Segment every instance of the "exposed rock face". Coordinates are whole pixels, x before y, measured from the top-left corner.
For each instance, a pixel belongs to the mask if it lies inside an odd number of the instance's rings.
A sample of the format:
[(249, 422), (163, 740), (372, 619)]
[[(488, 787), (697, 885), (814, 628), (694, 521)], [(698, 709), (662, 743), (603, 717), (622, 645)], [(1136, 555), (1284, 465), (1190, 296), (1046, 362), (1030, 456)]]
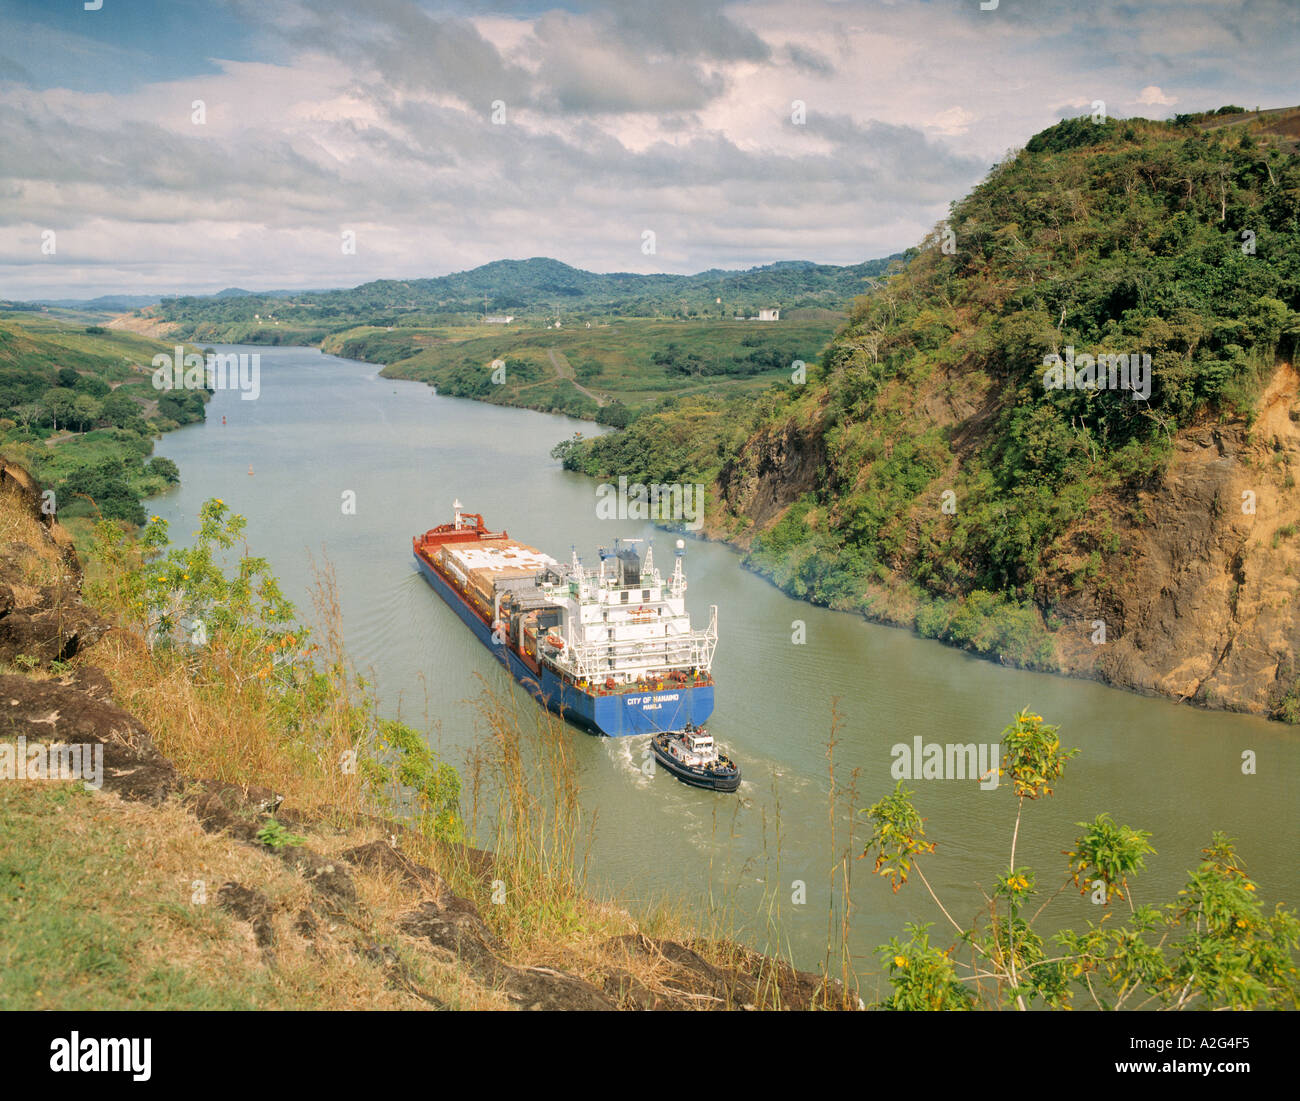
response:
[[(7, 491), (6, 497), (44, 527), (44, 545), (38, 548), (14, 541), (0, 548), (0, 660), (11, 663), (20, 658), (44, 667), (55, 661), (67, 661), (102, 637), (108, 625), (80, 601), (81, 570), (69, 534), (42, 509), (40, 489), (23, 469), (0, 462), (0, 487)], [(33, 585), (26, 582), (25, 569), (44, 556), (58, 578), (55, 584)]]
[(606, 945), (612, 957), (653, 963), (662, 990), (653, 992), (628, 971), (613, 969), (606, 981), (606, 990), (624, 1008), (653, 1009), (751, 1009), (770, 1000), (771, 991), (779, 989), (780, 1008), (796, 1010), (849, 1008), (857, 999), (846, 999), (840, 983), (824, 984), (819, 976), (794, 970), (789, 964), (737, 948), (733, 964), (725, 968), (712, 965), (689, 946), (670, 940), (652, 939), (639, 934), (615, 938)]
[(719, 490), (727, 511), (751, 519), (755, 533), (776, 521), (789, 505), (816, 486), (826, 459), (825, 445), (818, 426), (788, 422), (763, 431), (751, 438), (744, 446), (739, 455), (725, 466), (719, 476)]
[[(59, 682), (38, 680), (18, 675), (0, 675), (0, 740), (15, 742), (21, 735), (28, 744), (102, 746), (103, 762), (103, 789), (133, 800), (159, 803), (181, 787), (181, 778), (172, 764), (158, 752), (146, 728), (133, 716), (116, 705)], [(102, 678), (103, 674), (96, 670), (92, 674)]]
[(341, 854), (343, 860), (365, 870), (377, 870), (395, 874), (408, 885), (429, 892), (439, 905), (447, 906), (452, 897), (447, 884), (438, 873), (413, 861), (391, 845), (380, 841), (375, 841), (368, 844), (350, 849)]
[(550, 968), (511, 966), (497, 956), (500, 946), (474, 907), (465, 900), (456, 900), (462, 905), (450, 907), (429, 900), (401, 919), (400, 928), (409, 935), (425, 941), (451, 959), (459, 960), (485, 983), (502, 991), (517, 1008), (531, 1010), (613, 1010), (616, 1005), (593, 985), (581, 979)]
[[(1300, 494), (1293, 481), (1300, 473), (1300, 379), (1291, 365), (1280, 365), (1260, 403), (1253, 427), (1238, 423), (1185, 430), (1175, 438), (1176, 456), (1162, 475), (1140, 493), (1121, 531), (1121, 549), (1104, 557), (1103, 579), (1094, 593), (1066, 593), (1059, 606), (1083, 622), (1079, 631), (1063, 632), (1063, 660), (1068, 672), (1098, 675), (1111, 683), (1234, 710), (1269, 714), (1300, 673)], [(1106, 620), (1106, 643), (1093, 646), (1087, 630), (1094, 619)]]
[(272, 907), (268, 899), (260, 892), (235, 882), (228, 882), (219, 889), (216, 900), (219, 907), (251, 925), (256, 944), (262, 950), (265, 961), (273, 963), (275, 938), (272, 920)]

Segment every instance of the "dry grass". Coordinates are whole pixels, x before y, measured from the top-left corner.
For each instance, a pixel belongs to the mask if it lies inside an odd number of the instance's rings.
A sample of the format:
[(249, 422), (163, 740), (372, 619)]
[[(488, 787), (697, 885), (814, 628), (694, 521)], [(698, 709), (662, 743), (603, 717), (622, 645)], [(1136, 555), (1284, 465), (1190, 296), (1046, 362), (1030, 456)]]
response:
[(15, 555), (22, 581), (13, 587), (20, 608), (36, 602), (39, 587), (54, 585), (71, 577), (57, 547), (43, 524), (32, 513), (31, 501), (19, 486), (8, 482), (0, 484), (0, 549), (9, 551)]
[[(356, 880), (367, 914), (361, 924), (318, 917), (317, 933), (310, 939), (294, 930), (298, 915), (313, 905), (312, 891), (302, 878), (274, 856), (223, 835), (208, 835), (179, 804), (156, 807), (123, 802), (112, 794), (89, 794), (70, 785), (14, 782), (1, 791), (7, 835), (16, 853), (31, 854), (28, 864), (11, 858), (20, 884), (17, 898), (1, 898), (5, 982), (0, 1007), (60, 1009), (166, 1007), (173, 1008), (392, 1009), (429, 1007), (430, 1003), (398, 984), (363, 950), (374, 943), (406, 944), (392, 920), (411, 900), (363, 875)], [(496, 1008), (502, 1000), (476, 986), (457, 968), (398, 947), (413, 986), (447, 1007)], [(216, 902), (221, 885), (234, 881), (258, 890), (270, 902), (274, 933), (273, 960), (257, 946), (249, 925), (222, 911)]]
[(315, 724), (309, 729), (286, 729), (285, 716), (277, 701), (248, 668), (242, 668), (218, 638), (198, 661), (174, 652), (150, 652), (140, 634), (122, 628), (106, 635), (86, 656), (86, 661), (103, 669), (114, 683), (116, 702), (139, 718), (151, 732), (159, 749), (186, 775), (246, 786), (254, 784), (273, 788), (297, 814), (346, 821), (363, 810), (359, 776), (342, 768), (345, 752), (354, 748), (354, 735), (342, 722)]

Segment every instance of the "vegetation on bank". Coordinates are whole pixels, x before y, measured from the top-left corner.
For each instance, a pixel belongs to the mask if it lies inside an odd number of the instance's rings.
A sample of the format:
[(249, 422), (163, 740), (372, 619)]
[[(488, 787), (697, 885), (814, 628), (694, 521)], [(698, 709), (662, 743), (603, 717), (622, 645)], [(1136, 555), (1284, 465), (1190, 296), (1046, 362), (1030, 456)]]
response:
[(560, 413), (622, 428), (671, 393), (754, 394), (781, 379), (789, 379), (798, 362), (813, 364), (835, 331), (835, 320), (761, 322), (711, 321), (667, 322), (638, 319), (556, 329), (530, 325), (348, 330), (325, 341), (324, 351), (386, 365), (383, 376), (427, 382), (441, 394)]
[[(1300, 946), (1300, 918), (1281, 903), (1267, 911), (1231, 839), (1216, 831), (1177, 898), (1162, 905), (1136, 902), (1134, 884), (1153, 849), (1147, 832), (1115, 823), (1107, 812), (1076, 825), (1083, 831), (1064, 852), (1066, 865), (1055, 888), (1015, 860), (1026, 804), (1052, 794), (1075, 750), (1062, 747), (1058, 727), (1023, 709), (1003, 731), (1000, 775), (1008, 775), (1017, 803), (1007, 868), (985, 892), (987, 909), (967, 926), (954, 917), (922, 870), (923, 858), (935, 852), (936, 843), (926, 838), (924, 822), (900, 780), (894, 791), (864, 811), (872, 830), (861, 855), (874, 857), (874, 873), (889, 878), (896, 893), (915, 872), (947, 922), (932, 935), (930, 923), (909, 923), (905, 934), (878, 948), (892, 991), (878, 1006), (888, 1010), (1061, 1009), (1079, 1007), (1102, 1010), (1300, 1009), (1300, 973), (1294, 957)], [(1051, 902), (1071, 887), (1090, 897), (1100, 916), (1082, 931), (1063, 929), (1053, 935), (1054, 948), (1036, 928)]]
[[(1173, 122), (1074, 119), (1049, 128), (992, 170), (884, 286), (862, 298), (805, 386), (779, 386), (753, 404), (682, 397), (619, 433), (560, 449), (566, 467), (645, 482), (665, 474), (713, 483), (709, 528), (749, 545), (747, 563), (798, 597), (891, 620), (1015, 663), (1051, 669), (1053, 608), (1057, 598), (1095, 581), (1102, 554), (1117, 549), (1117, 527), (1134, 515), (1136, 492), (1169, 460), (1174, 432), (1193, 424), (1249, 415), (1279, 358), (1293, 359), (1300, 337), (1300, 155), (1236, 112), (1206, 128), (1192, 115)], [(1150, 398), (1136, 398), (1131, 390), (1045, 388), (1045, 357), (1069, 352), (1150, 355)], [(757, 532), (745, 514), (744, 484), (760, 476), (760, 458), (792, 440), (815, 455), (815, 469), (780, 516)], [(788, 490), (778, 470), (761, 472), (777, 496)]]
[(58, 513), (66, 518), (97, 515), (142, 524), (147, 519), (142, 501), (180, 479), (174, 462), (151, 454), (158, 434), (204, 419), (208, 391), (159, 391), (152, 386), (152, 358), (158, 353), (172, 354), (175, 346), (96, 325), (75, 325), (31, 313), (0, 315), (0, 448), (53, 492)]

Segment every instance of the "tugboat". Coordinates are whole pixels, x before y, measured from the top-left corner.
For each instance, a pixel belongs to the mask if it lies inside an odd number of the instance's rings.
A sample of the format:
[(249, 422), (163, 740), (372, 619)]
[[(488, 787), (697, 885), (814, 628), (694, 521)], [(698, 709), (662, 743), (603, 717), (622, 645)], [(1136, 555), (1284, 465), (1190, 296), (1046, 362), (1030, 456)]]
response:
[(662, 733), (653, 736), (652, 746), (655, 757), (659, 763), (681, 781), (690, 785), (719, 792), (733, 792), (738, 789), (741, 779), (740, 769), (725, 755), (720, 754), (710, 734), (702, 727), (687, 723), (683, 731)]

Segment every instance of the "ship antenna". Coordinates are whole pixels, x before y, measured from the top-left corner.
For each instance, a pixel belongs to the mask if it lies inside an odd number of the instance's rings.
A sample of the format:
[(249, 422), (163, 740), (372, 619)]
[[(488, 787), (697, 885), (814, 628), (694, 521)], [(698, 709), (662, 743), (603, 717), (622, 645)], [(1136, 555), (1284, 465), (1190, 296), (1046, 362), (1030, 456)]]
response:
[(675, 565), (672, 577), (672, 588), (675, 595), (680, 596), (685, 588), (685, 579), (683, 573), (683, 560), (685, 552), (685, 541), (679, 538), (676, 542), (675, 555)]

